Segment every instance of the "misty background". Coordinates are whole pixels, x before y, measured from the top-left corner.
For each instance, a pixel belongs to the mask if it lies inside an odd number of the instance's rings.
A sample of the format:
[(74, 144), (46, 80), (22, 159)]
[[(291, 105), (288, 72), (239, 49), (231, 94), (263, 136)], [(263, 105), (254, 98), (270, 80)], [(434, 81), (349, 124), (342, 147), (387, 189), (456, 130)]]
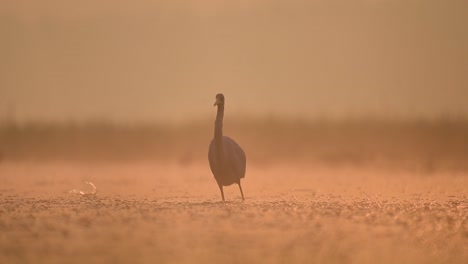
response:
[(430, 0), (286, 1), (214, 1), (56, 1), (52, 0), (34, 1), (1, 1), (0, 9), (0, 117), (20, 121), (53, 121), (105, 119), (122, 122), (162, 122), (213, 119), (215, 114), (212, 104), (216, 93), (222, 92), (226, 95), (228, 116), (270, 116), (301, 118), (341, 118), (356, 117), (413, 118), (468, 117), (468, 2)]

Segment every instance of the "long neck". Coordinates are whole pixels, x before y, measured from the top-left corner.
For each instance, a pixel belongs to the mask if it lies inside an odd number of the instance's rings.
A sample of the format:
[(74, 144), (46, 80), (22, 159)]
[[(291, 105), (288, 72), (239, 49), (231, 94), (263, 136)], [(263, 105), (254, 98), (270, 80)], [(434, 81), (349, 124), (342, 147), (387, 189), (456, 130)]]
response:
[(220, 166), (222, 167), (223, 159), (223, 134), (222, 130), (223, 124), (224, 109), (224, 105), (218, 105), (217, 114), (215, 122), (215, 128), (214, 135), (216, 154), (216, 158), (218, 161)]

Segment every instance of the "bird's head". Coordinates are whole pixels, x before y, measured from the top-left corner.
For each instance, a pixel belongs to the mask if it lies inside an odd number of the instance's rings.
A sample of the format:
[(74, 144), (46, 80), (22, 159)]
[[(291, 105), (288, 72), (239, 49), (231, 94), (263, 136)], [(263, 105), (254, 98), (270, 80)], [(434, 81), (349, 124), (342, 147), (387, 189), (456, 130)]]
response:
[(214, 104), (214, 106), (223, 106), (224, 104), (224, 95), (220, 93), (216, 95), (216, 100)]

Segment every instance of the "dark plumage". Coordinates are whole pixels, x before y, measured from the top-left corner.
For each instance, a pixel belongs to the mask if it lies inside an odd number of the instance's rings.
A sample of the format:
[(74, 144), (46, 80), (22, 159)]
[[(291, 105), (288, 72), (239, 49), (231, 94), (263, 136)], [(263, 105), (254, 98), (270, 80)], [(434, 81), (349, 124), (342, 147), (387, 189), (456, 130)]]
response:
[(232, 139), (230, 137), (224, 136), (222, 131), (224, 111), (224, 104), (225, 102), (223, 94), (216, 94), (216, 101), (214, 105), (218, 107), (215, 125), (214, 137), (210, 144), (208, 156), (211, 170), (216, 180), (221, 192), (222, 200), (225, 201), (224, 197), (223, 186), (228, 186), (237, 183), (244, 201), (244, 197), (240, 180), (245, 177), (246, 167), (246, 157), (244, 152), (240, 146)]

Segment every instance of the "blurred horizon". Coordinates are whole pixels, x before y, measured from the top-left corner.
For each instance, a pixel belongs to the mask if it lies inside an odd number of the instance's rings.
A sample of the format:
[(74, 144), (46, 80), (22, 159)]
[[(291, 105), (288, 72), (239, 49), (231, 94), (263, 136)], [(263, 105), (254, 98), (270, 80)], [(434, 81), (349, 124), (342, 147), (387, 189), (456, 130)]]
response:
[(317, 1), (137, 1), (129, 3), (125, 1), (35, 1), (19, 0), (0, 3), (0, 57), (0, 119), (18, 122), (41, 121), (51, 122), (101, 120), (123, 123), (146, 122), (187, 122), (213, 119), (216, 111), (212, 106), (216, 92), (224, 92), (227, 101), (226, 118), (282, 118), (314, 120), (319, 119), (464, 119), (468, 118), (468, 35), (465, 28), (468, 23), (468, 1), (402, 0)]
[[(385, 170), (403, 170), (418, 171), (428, 175), (442, 170), (455, 173), (468, 171), (468, 120), (459, 120), (441, 119), (436, 121), (366, 120), (317, 120), (313, 122), (306, 120), (272, 119), (232, 119), (224, 124), (224, 134), (233, 138), (243, 147), (248, 157), (248, 167), (267, 167), (282, 164), (295, 164), (311, 166), (336, 168), (341, 167), (377, 168)], [(92, 122), (44, 123), (0, 123), (0, 162), (75, 162), (88, 164), (97, 163), (148, 162), (162, 164), (172, 163), (182, 167), (198, 164), (206, 164), (209, 143), (213, 137), (213, 121), (207, 121), (181, 124), (142, 124), (124, 125), (101, 121)]]

